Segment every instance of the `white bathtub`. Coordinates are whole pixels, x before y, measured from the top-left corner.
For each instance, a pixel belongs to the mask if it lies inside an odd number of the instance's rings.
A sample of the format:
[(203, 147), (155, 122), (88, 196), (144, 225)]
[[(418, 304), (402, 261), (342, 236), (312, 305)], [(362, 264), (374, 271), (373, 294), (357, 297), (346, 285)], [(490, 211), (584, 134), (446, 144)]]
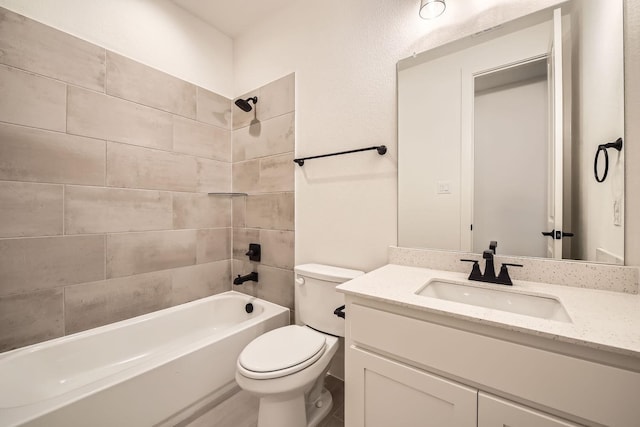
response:
[[(89, 426), (94, 427), (171, 425), (199, 407), (222, 397), (235, 387), (234, 375), (237, 357), (246, 344), (262, 333), (289, 323), (289, 309), (236, 292), (231, 291), (217, 295), (83, 332), (0, 354), (0, 427), (17, 425), (54, 427)], [(244, 309), (251, 301), (255, 310), (250, 314)]]

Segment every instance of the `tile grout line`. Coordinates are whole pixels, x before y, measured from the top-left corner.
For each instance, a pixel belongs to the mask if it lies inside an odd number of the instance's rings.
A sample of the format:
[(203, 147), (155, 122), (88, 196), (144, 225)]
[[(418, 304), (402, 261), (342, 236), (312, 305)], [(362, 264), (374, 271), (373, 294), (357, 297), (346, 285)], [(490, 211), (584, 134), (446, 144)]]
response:
[(66, 313), (66, 291), (67, 286), (62, 287), (62, 328), (63, 336), (67, 336), (67, 327), (66, 322), (67, 324)]
[(20, 123), (2, 120), (0, 118), (0, 124), (10, 125), (8, 126), (30, 129), (45, 132), (50, 132), (61, 135), (65, 135), (74, 138), (83, 138), (110, 143), (115, 143), (135, 147), (180, 155), (192, 157), (199, 159), (215, 161), (220, 163), (229, 164), (234, 163), (231, 161), (225, 160), (218, 158), (203, 156), (185, 152), (183, 151), (170, 150), (158, 147), (114, 140), (107, 138), (87, 135), (85, 134), (70, 132), (68, 128), (69, 107), (68, 98), (68, 91), (69, 85), (67, 85), (66, 95), (65, 116), (65, 129), (64, 131)]
[(65, 219), (66, 211), (66, 185), (63, 184), (62, 187), (62, 236), (66, 235)]
[(107, 280), (107, 255), (108, 257), (107, 250), (108, 252), (107, 243), (107, 233), (103, 234), (103, 250), (104, 254), (103, 273), (103, 280)]
[(65, 86), (65, 129), (64, 133), (68, 135), (69, 117), (69, 86), (67, 83)]
[(107, 53), (107, 49), (103, 47), (104, 61), (103, 65), (104, 73), (103, 92), (106, 96), (107, 92), (108, 72), (107, 62), (107, 58), (108, 54)]
[(158, 229), (144, 230), (122, 231), (100, 231), (92, 233), (86, 233), (65, 234), (26, 236), (0, 237), (0, 241), (15, 240), (33, 240), (38, 239), (61, 238), (65, 237), (69, 239), (79, 237), (94, 237), (104, 235), (144, 234), (145, 233), (180, 232), (206, 230), (221, 230), (230, 229), (233, 227), (220, 226), (222, 227), (181, 228), (175, 229)]
[[(113, 94), (109, 93), (107, 85), (107, 69), (108, 71), (106, 55), (105, 57), (105, 80), (101, 90), (84, 86), (35, 72), (8, 65), (7, 66), (36, 76), (45, 78), (71, 86), (80, 89), (107, 96), (107, 97), (127, 102), (163, 113), (173, 115), (210, 126), (225, 130), (231, 130), (218, 125), (198, 120), (197, 117), (192, 117), (155, 106), (150, 105), (134, 100)], [(182, 82), (189, 84), (197, 88), (201, 87), (180, 78), (164, 72), (160, 70), (150, 67), (155, 71), (164, 74)], [(139, 65), (148, 66), (130, 58), (126, 58)], [(211, 93), (224, 98), (229, 99), (216, 92), (210, 91)], [(107, 52), (111, 52), (110, 50), (103, 48)]]
[[(232, 127), (227, 128), (219, 125), (197, 119), (197, 109), (196, 112), (196, 117), (192, 117), (146, 104), (133, 100), (119, 96), (107, 93), (107, 61), (105, 56), (104, 70), (105, 72), (105, 80), (101, 89), (91, 88), (80, 84), (65, 80), (13, 65), (5, 64), (0, 65), (26, 74), (63, 84), (68, 88), (73, 87), (127, 102), (154, 110), (160, 112), (173, 115), (199, 123), (225, 130), (232, 131)], [(218, 93), (204, 88), (196, 84), (187, 81), (157, 69), (150, 67), (154, 71), (161, 73), (193, 86), (198, 89), (202, 89), (228, 100), (230, 103), (234, 100)], [(147, 65), (129, 58), (128, 58), (137, 64), (149, 67)], [(106, 52), (108, 49), (98, 46)], [(284, 113), (273, 117), (278, 117), (288, 113)], [(197, 108), (197, 100), (196, 102), (196, 110)]]
[[(277, 118), (281, 118), (282, 117), (290, 114), (294, 114), (295, 116), (295, 107), (294, 105), (294, 109), (290, 111), (273, 116), (262, 120), (258, 120), (258, 123), (262, 124)], [(250, 123), (240, 127), (236, 128), (231, 128), (231, 132), (239, 131), (250, 127), (256, 124)]]
[(109, 141), (105, 140), (104, 141), (104, 152), (105, 156), (103, 182), (105, 188), (109, 188), (108, 183), (108, 179), (107, 175), (108, 171), (108, 162), (109, 164), (108, 151)]

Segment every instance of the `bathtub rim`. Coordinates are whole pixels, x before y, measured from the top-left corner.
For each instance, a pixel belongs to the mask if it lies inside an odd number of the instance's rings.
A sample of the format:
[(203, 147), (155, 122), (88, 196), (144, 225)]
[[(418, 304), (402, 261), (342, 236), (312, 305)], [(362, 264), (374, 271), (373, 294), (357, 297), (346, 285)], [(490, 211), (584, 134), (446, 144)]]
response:
[(34, 352), (42, 348), (46, 348), (55, 345), (61, 341), (74, 341), (86, 336), (92, 336), (108, 330), (115, 329), (124, 324), (136, 324), (157, 316), (161, 312), (168, 314), (186, 308), (203, 304), (214, 298), (222, 296), (240, 296), (246, 298), (247, 303), (256, 301), (264, 304), (268, 307), (272, 307), (276, 309), (281, 308), (291, 311), (288, 308), (253, 296), (236, 291), (230, 290), (169, 307), (157, 310), (151, 312), (88, 329), (36, 343), (3, 352), (0, 353), (0, 362), (19, 353), (26, 352)]
[[(188, 354), (199, 350), (214, 342), (225, 339), (240, 329), (232, 327), (210, 336), (200, 337), (187, 345), (171, 348), (147, 359), (144, 364), (135, 364), (117, 372), (57, 395), (28, 404), (10, 407), (0, 407), (0, 422), (7, 422), (11, 425), (30, 422), (45, 414), (74, 403), (79, 400), (98, 393), (134, 377), (133, 373), (141, 374), (167, 364)], [(8, 351), (0, 354), (0, 362), (65, 342), (78, 340), (86, 336), (91, 336), (115, 329), (139, 323), (158, 316), (200, 305), (221, 297), (238, 297), (247, 302), (264, 304), (265, 310), (257, 316), (239, 323), (243, 325), (240, 331), (252, 327), (264, 321), (286, 313), (290, 314), (290, 309), (250, 295), (231, 290), (198, 299), (181, 304), (72, 334)]]

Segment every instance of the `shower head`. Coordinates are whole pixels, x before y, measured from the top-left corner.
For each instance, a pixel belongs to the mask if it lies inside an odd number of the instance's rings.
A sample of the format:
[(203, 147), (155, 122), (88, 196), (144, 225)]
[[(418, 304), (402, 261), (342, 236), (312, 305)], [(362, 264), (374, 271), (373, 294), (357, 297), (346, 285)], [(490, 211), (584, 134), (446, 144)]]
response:
[(253, 101), (254, 106), (258, 101), (257, 95), (253, 97), (247, 98), (246, 100), (240, 99), (236, 100), (235, 103), (239, 108), (246, 112), (248, 112), (252, 110), (252, 106), (250, 105), (249, 101)]

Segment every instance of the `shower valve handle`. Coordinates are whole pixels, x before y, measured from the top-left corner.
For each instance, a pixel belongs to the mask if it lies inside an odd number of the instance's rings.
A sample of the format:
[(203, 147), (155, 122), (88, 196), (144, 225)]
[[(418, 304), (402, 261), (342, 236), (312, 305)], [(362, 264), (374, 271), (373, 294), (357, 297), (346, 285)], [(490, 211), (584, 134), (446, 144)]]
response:
[(251, 243), (249, 245), (249, 250), (244, 254), (249, 257), (250, 261), (260, 262), (261, 258), (261, 244)]

